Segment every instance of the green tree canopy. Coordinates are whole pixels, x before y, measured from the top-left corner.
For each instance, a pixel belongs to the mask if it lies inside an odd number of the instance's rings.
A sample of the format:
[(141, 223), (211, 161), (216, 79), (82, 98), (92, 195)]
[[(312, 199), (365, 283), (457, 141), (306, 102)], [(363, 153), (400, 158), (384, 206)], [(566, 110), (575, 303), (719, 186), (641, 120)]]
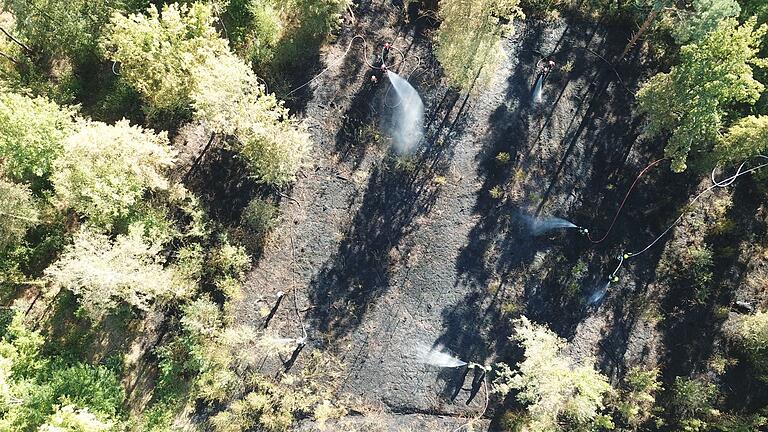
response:
[(24, 324), (23, 313), (16, 312), (0, 342), (0, 430), (19, 432), (59, 431), (76, 432), (100, 432), (116, 418), (124, 397), (124, 391), (117, 376), (104, 366), (93, 366), (82, 363), (68, 364), (60, 359), (46, 358), (40, 354), (45, 340), (38, 332), (29, 330)]
[(742, 160), (765, 152), (768, 148), (768, 116), (748, 116), (738, 120), (729, 127), (717, 143), (715, 149), (715, 153), (718, 159), (722, 161), (731, 161)]
[(475, 82), (476, 77), (481, 86), (487, 83), (504, 53), (501, 43), (501, 37), (510, 34), (513, 29), (512, 20), (524, 17), (518, 6), (520, 0), (441, 0), (438, 12), (441, 23), (436, 36), (436, 54), (451, 85), (458, 88), (468, 90)]
[(27, 229), (38, 222), (38, 210), (31, 193), (25, 185), (9, 182), (0, 177), (0, 218), (2, 218), (2, 223), (0, 223), (0, 250), (24, 236)]
[(741, 8), (736, 0), (693, 0), (692, 5), (692, 10), (676, 9), (671, 13), (678, 21), (673, 31), (673, 35), (679, 44), (685, 44), (698, 41), (705, 37), (709, 32), (715, 29), (722, 20), (732, 17), (738, 17), (741, 11)]
[(173, 4), (164, 6), (161, 11), (152, 6), (143, 14), (124, 15), (115, 13), (106, 28), (101, 44), (108, 58), (120, 63), (120, 74), (125, 80), (147, 99), (153, 108), (167, 110), (184, 108), (191, 103), (190, 95), (195, 87), (196, 70), (205, 64), (229, 52), (226, 41), (220, 38), (212, 25), (214, 19), (211, 6), (203, 3), (194, 3), (190, 5)]
[(10, 178), (21, 181), (31, 181), (49, 176), (53, 162), (61, 153), (63, 140), (74, 130), (74, 110), (62, 107), (42, 97), (34, 98), (19, 94), (2, 91), (0, 95), (0, 169)]
[(727, 321), (724, 328), (725, 332), (738, 348), (743, 351), (759, 374), (759, 378), (764, 381), (768, 381), (768, 312), (759, 311), (751, 315), (738, 315), (731, 318)]
[(78, 409), (73, 405), (57, 406), (56, 412), (51, 415), (47, 422), (38, 429), (38, 432), (109, 432), (112, 428), (113, 422), (104, 422), (86, 408), (84, 409)]
[(133, 224), (126, 235), (118, 235), (113, 242), (108, 236), (87, 228), (82, 228), (75, 234), (73, 244), (68, 246), (58, 261), (45, 271), (55, 290), (62, 289), (68, 290), (79, 296), (81, 307), (92, 318), (97, 319), (108, 313), (120, 304), (126, 304), (143, 311), (148, 310), (152, 302), (167, 300), (187, 294), (189, 287), (184, 279), (177, 276), (173, 269), (164, 266), (164, 262), (160, 255), (161, 245), (144, 240), (144, 225)]
[(268, 75), (270, 83), (284, 84), (282, 79), (287, 70), (306, 72), (304, 58), (315, 54), (320, 45), (325, 42), (332, 31), (340, 26), (342, 13), (352, 3), (348, 0), (228, 0), (225, 14), (221, 15), (227, 29), (227, 34), (236, 52), (243, 57), (253, 63), (257, 70)]
[(86, 56), (95, 54), (100, 30), (108, 21), (113, 11), (121, 9), (133, 0), (3, 0), (4, 9), (12, 12), (16, 19), (16, 29), (27, 44), (35, 51), (40, 51), (49, 57), (59, 57), (66, 56), (78, 60)]
[(754, 20), (750, 20), (741, 25), (734, 19), (727, 19), (699, 42), (684, 46), (681, 50), (681, 61), (667, 73), (659, 73), (644, 84), (637, 95), (639, 111), (648, 115), (647, 132), (651, 135), (670, 134), (665, 150), (666, 155), (671, 158), (673, 170), (680, 172), (686, 169), (689, 152), (708, 150), (717, 140), (729, 110), (736, 103), (754, 104), (765, 87), (753, 78), (751, 65), (766, 65), (765, 60), (756, 57), (762, 39), (766, 32), (766, 26), (756, 27)]
[(121, 120), (113, 126), (98, 122), (82, 122), (78, 132), (65, 139), (64, 151), (54, 164), (55, 170), (52, 179), (56, 194), (80, 214), (88, 217), (90, 222), (107, 228), (117, 219), (128, 215), (141, 200), (146, 190), (167, 189), (169, 184), (162, 171), (173, 165), (175, 151), (170, 147), (166, 132), (158, 134), (137, 126), (131, 126), (127, 120)]
[(524, 359), (517, 364), (517, 369), (507, 382), (501, 385), (505, 388), (518, 389), (517, 400), (526, 405), (530, 418), (529, 429), (539, 431), (558, 431), (560, 420), (566, 420), (576, 425), (587, 425), (594, 421), (603, 407), (603, 397), (611, 390), (606, 377), (595, 371), (591, 361), (577, 362), (562, 352), (567, 342), (545, 327), (538, 325), (523, 317), (516, 321), (512, 339), (518, 341), (524, 350)]
[(309, 137), (304, 128), (273, 95), (267, 95), (251, 69), (228, 49), (226, 41), (218, 37), (212, 25), (213, 20), (211, 6), (195, 3), (190, 6), (166, 6), (161, 14), (151, 7), (147, 15), (115, 16), (104, 43), (114, 59), (122, 63), (126, 79), (138, 88), (158, 109), (191, 105), (195, 112), (195, 117), (205, 122), (213, 132), (236, 137), (235, 148), (249, 165), (254, 178), (261, 182), (281, 185), (293, 181), (297, 170), (302, 166), (309, 150)]

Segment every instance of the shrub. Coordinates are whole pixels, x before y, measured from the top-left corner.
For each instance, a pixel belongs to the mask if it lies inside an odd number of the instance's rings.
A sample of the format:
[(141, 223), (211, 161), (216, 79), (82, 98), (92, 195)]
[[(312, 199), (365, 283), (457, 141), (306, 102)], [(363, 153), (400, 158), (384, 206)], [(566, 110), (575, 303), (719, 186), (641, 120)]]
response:
[(651, 418), (656, 399), (656, 394), (661, 390), (661, 386), (658, 380), (659, 370), (655, 369), (645, 371), (638, 368), (631, 368), (624, 377), (617, 399), (613, 404), (618, 412), (622, 421), (631, 427), (636, 430), (639, 426)]
[(711, 286), (713, 275), (712, 271), (713, 267), (713, 258), (711, 250), (704, 245), (699, 247), (695, 247), (689, 250), (690, 263), (686, 270), (690, 275), (694, 284), (697, 300), (705, 302), (711, 293)]
[(34, 49), (42, 51), (49, 57), (67, 56), (77, 61), (89, 60), (95, 55), (99, 31), (107, 23), (112, 12), (124, 4), (123, 0), (74, 0), (62, 1), (40, 0), (3, 0), (3, 6), (13, 13), (17, 22), (16, 27), (25, 41)]
[(256, 197), (251, 200), (242, 213), (241, 221), (245, 229), (251, 234), (257, 237), (261, 238), (267, 235), (277, 224), (278, 207), (258, 197)]
[(65, 402), (81, 407), (86, 407), (90, 410), (110, 416), (116, 415), (124, 398), (124, 391), (117, 376), (104, 366), (93, 366), (82, 364), (77, 364), (67, 368), (54, 370), (50, 383), (51, 394), (53, 399), (60, 402)]
[(717, 389), (714, 385), (699, 378), (676, 377), (673, 384), (671, 395), (670, 402), (667, 408), (671, 418), (676, 422), (681, 429), (687, 432), (703, 431), (707, 429), (708, 422), (716, 413), (712, 406), (718, 393)]
[(264, 379), (258, 383), (257, 390), (249, 393), (243, 398), (234, 402), (224, 411), (211, 418), (211, 422), (216, 432), (243, 432), (255, 428), (267, 432), (278, 432), (287, 430), (293, 421), (293, 412), (284, 393), (275, 386)]
[(727, 321), (724, 327), (725, 333), (746, 356), (758, 372), (763, 381), (768, 380), (768, 333), (768, 313), (759, 311), (752, 315), (738, 315), (731, 318)]
[(213, 17), (210, 5), (197, 2), (190, 6), (173, 4), (164, 6), (161, 11), (154, 7), (147, 8), (147, 15), (135, 14), (128, 16), (115, 13), (105, 30), (101, 45), (108, 58), (121, 64), (121, 77), (146, 98), (155, 110), (176, 110), (185, 108), (191, 102), (190, 95), (195, 86), (194, 70), (213, 57), (227, 53), (228, 49), (225, 41), (219, 38), (213, 26)]
[(267, 65), (273, 60), (275, 49), (283, 32), (283, 23), (281, 19), (278, 5), (274, 1), (256, 0), (229, 0), (227, 7), (227, 12), (224, 16), (225, 23), (228, 30), (228, 35), (235, 51), (256, 65)]
[(225, 277), (229, 277), (237, 279), (241, 279), (245, 276), (245, 272), (250, 269), (251, 264), (251, 260), (246, 251), (242, 246), (237, 246), (230, 244), (228, 240), (224, 238), (222, 243), (213, 253), (211, 259), (213, 265), (217, 272), (221, 274)]
[(510, 160), (510, 154), (507, 152), (500, 152), (496, 155), (495, 159), (498, 163), (503, 164), (507, 164)]
[(24, 326), (22, 313), (16, 313), (0, 344), (0, 402), (4, 402), (0, 419), (0, 430), (26, 432), (63, 430), (54, 428), (69, 424), (78, 427), (92, 427), (84, 430), (100, 431), (118, 415), (124, 396), (124, 391), (115, 373), (103, 366), (96, 366), (80, 363), (69, 365), (55, 358), (45, 358), (40, 355), (43, 339), (38, 332), (30, 331)]

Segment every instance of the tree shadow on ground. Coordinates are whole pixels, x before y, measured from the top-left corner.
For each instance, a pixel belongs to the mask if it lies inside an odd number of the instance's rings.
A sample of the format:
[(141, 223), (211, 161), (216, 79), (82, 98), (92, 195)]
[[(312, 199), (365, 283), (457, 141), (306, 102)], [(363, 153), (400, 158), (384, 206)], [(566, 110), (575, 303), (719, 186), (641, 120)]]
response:
[[(633, 149), (641, 132), (641, 119), (632, 116), (633, 97), (625, 87), (636, 88), (642, 73), (639, 67), (631, 76), (618, 79), (616, 70), (602, 61), (581, 58), (597, 32), (603, 41), (590, 50), (606, 58), (620, 47), (611, 41), (623, 40), (626, 29), (595, 26), (591, 32), (577, 25), (567, 28), (557, 45), (558, 64), (571, 63), (573, 69), (567, 74), (549, 76), (549, 82), (562, 90), (546, 93), (541, 107), (531, 106), (523, 95), (530, 95), (536, 60), (541, 57), (537, 51), (520, 51), (513, 74), (509, 79), (508, 98), (516, 97), (523, 102), (504, 103), (492, 116), (490, 146), (480, 155), (479, 172), (484, 181), (474, 212), (483, 216), (470, 233), (470, 240), (457, 261), (458, 273), (480, 285), (500, 283), (503, 292), (510, 283), (520, 284), (525, 313), (538, 322), (545, 323), (563, 337), (573, 337), (578, 324), (597, 307), (586, 300), (616, 266), (615, 258), (627, 245), (645, 244), (647, 238), (663, 229), (663, 222), (649, 221), (649, 212), (654, 220), (668, 221), (682, 204), (670, 199), (658, 200), (659, 196), (687, 197), (691, 182), (670, 182), (671, 176), (666, 167), (632, 196), (622, 214), (620, 224), (606, 242), (596, 247), (574, 231), (535, 236), (531, 231), (529, 217), (535, 214), (559, 214), (581, 223), (591, 220), (593, 225), (606, 227), (635, 176), (651, 158), (646, 156), (639, 161), (630, 160)], [(482, 347), (498, 346), (507, 351), (508, 325), (486, 334), (479, 331), (491, 315), (498, 319), (498, 313), (464, 305), (460, 314), (470, 317), (462, 320), (456, 313), (447, 312), (446, 331), (439, 340), (459, 355), (473, 356), (472, 361), (484, 362), (494, 351)], [(631, 265), (637, 281), (615, 285), (608, 290), (609, 305), (619, 307), (632, 293), (632, 286), (643, 287), (656, 277), (653, 271), (664, 247), (661, 243), (656, 250)], [(552, 128), (560, 131), (559, 152), (552, 152), (545, 140)], [(481, 293), (466, 303), (498, 308), (504, 301), (483, 300)], [(522, 46), (539, 46), (539, 30), (524, 35)], [(494, 199), (486, 192), (499, 184), (505, 188), (504, 200)], [(501, 151), (509, 154), (509, 163), (499, 163), (495, 158)], [(609, 338), (627, 340), (619, 328)], [(562, 103), (570, 105), (571, 115), (555, 106)], [(449, 394), (458, 385), (447, 378)], [(553, 156), (532, 160), (540, 151)]]
[[(672, 268), (668, 283), (669, 288), (661, 304), (664, 318), (660, 324), (667, 350), (663, 359), (663, 377), (665, 383), (670, 383), (678, 376), (686, 376), (707, 371), (707, 363), (722, 342), (721, 327), (733, 302), (735, 289), (744, 282), (750, 257), (741, 257), (739, 244), (752, 242), (765, 235), (765, 225), (754, 216), (762, 203), (752, 181), (736, 185), (733, 195), (733, 202), (725, 216), (726, 223), (718, 225), (724, 230), (717, 229), (718, 224), (703, 234), (696, 230), (689, 235), (704, 235), (704, 244), (711, 248), (712, 256), (711, 276), (709, 280), (702, 280), (696, 263), (682, 261), (683, 266)], [(731, 388), (741, 388), (742, 383), (730, 383)], [(745, 397), (740, 390), (738, 398)], [(682, 255), (689, 251), (678, 251)]]
[[(312, 317), (317, 323), (319, 330), (338, 337), (347, 334), (360, 323), (374, 300), (390, 288), (390, 273), (401, 265), (401, 257), (407, 257), (411, 246), (403, 244), (403, 239), (417, 228), (412, 224), (416, 218), (429, 213), (437, 197), (439, 185), (434, 179), (447, 171), (454, 153), (455, 137), (461, 135), (466, 127), (463, 106), (456, 111), (459, 94), (446, 89), (438, 102), (427, 110), (424, 135), (414, 155), (399, 155), (391, 150), (382, 161), (373, 164), (362, 202), (336, 256), (326, 264), (312, 282), (310, 292), (313, 304)], [(355, 123), (367, 128), (372, 120), (366, 113), (365, 121), (358, 118)], [(367, 89), (354, 98), (365, 102)]]
[(250, 175), (249, 169), (243, 160), (233, 151), (220, 147), (216, 147), (209, 150), (186, 181), (187, 186), (200, 197), (202, 203), (208, 210), (208, 215), (214, 220), (225, 225), (230, 226), (238, 224), (243, 210), (254, 196), (258, 194), (266, 195), (269, 191), (266, 187), (258, 185)]
[[(466, 362), (474, 362), (480, 364), (484, 364), (494, 357), (504, 358), (511, 355), (515, 347), (509, 339), (512, 329), (511, 314), (501, 310), (499, 303), (503, 293), (499, 293), (489, 298), (486, 291), (473, 291), (466, 294), (461, 301), (444, 310), (442, 314), (443, 332), (435, 342), (434, 347), (441, 345), (446, 347), (459, 358)], [(445, 384), (440, 396), (445, 399), (454, 399), (463, 388), (466, 376), (453, 369), (445, 368), (437, 376)]]
[(400, 262), (400, 257), (407, 255), (408, 250), (401, 240), (414, 230), (413, 222), (416, 217), (429, 212), (436, 198), (436, 190), (431, 183), (431, 174), (419, 169), (418, 159), (391, 155), (386, 160), (372, 167), (365, 195), (361, 205), (335, 256), (321, 270), (311, 283), (310, 294), (314, 306), (311, 314), (319, 330), (337, 336), (345, 335), (361, 322), (370, 303), (390, 287), (390, 273)]
[[(473, 211), (484, 216), (472, 230), (468, 246), (462, 252), (457, 264), (459, 273), (483, 286), (495, 276), (530, 261), (536, 253), (535, 240), (525, 232), (526, 219), (525, 214), (534, 214), (530, 203), (534, 197), (507, 191), (501, 201), (491, 196), (490, 191), (497, 187), (504, 189), (528, 189), (529, 179), (542, 176), (533, 172), (532, 151), (540, 139), (543, 130), (550, 126), (550, 118), (555, 115), (555, 107), (562, 97), (568, 83), (553, 75), (547, 78), (548, 85), (561, 90), (554, 92), (546, 91), (543, 104), (536, 106), (532, 100), (533, 83), (540, 70), (538, 66), (541, 55), (535, 48), (518, 51), (516, 58), (517, 63), (508, 80), (507, 101), (496, 110), (490, 119), (491, 137), (487, 140), (488, 144), (479, 155), (478, 173), (483, 179), (483, 186)], [(595, 31), (589, 32), (569, 26), (557, 43), (561, 52), (568, 52), (567, 47), (579, 46), (591, 40)], [(537, 47), (541, 45), (544, 31), (537, 26), (530, 30), (526, 29), (520, 45), (526, 47)], [(577, 63), (570, 73), (573, 77), (595, 74), (593, 66)], [(494, 264), (483, 259), (490, 254), (501, 254)], [(495, 157), (501, 153), (508, 154), (508, 162), (501, 162)], [(607, 76), (604, 80), (606, 87), (611, 80)], [(578, 116), (578, 112), (571, 118), (573, 123)], [(509, 233), (509, 240), (500, 239)], [(573, 137), (573, 143), (578, 138), (578, 134)], [(522, 239), (514, 234), (524, 234)]]

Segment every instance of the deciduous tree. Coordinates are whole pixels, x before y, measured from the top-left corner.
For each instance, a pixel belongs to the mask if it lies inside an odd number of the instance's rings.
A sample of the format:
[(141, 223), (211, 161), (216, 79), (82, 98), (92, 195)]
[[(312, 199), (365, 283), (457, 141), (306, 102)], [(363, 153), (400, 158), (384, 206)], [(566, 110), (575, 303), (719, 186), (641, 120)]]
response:
[(505, 389), (513, 388), (518, 390), (517, 400), (526, 405), (530, 418), (529, 429), (539, 431), (560, 431), (559, 421), (565, 420), (577, 425), (588, 425), (597, 419), (603, 407), (603, 399), (610, 389), (607, 378), (596, 371), (589, 360), (578, 362), (563, 353), (566, 342), (547, 328), (533, 323), (524, 316), (516, 321), (512, 339), (518, 341), (524, 350), (524, 359), (516, 365), (516, 370), (501, 383), (495, 383), (498, 388)]
[(679, 44), (684, 44), (697, 41), (702, 39), (711, 31), (715, 29), (722, 20), (733, 17), (738, 17), (740, 13), (741, 9), (736, 0), (693, 0), (691, 10), (681, 9), (674, 10), (672, 14), (678, 21), (672, 33)]
[(10, 178), (21, 181), (30, 181), (47, 178), (50, 174), (53, 162), (61, 153), (63, 140), (74, 130), (74, 110), (60, 106), (42, 97), (33, 98), (16, 93), (2, 92), (0, 96), (0, 169)]
[(106, 28), (101, 44), (108, 58), (120, 63), (120, 74), (125, 80), (147, 99), (153, 108), (166, 110), (183, 109), (191, 103), (190, 96), (195, 86), (196, 70), (207, 62), (211, 62), (228, 52), (227, 42), (220, 38), (212, 25), (214, 19), (210, 5), (197, 2), (190, 5), (173, 4), (164, 6), (161, 11), (154, 7), (147, 9), (146, 14), (132, 14), (127, 16), (115, 13)]
[(249, 164), (253, 176), (260, 182), (282, 185), (293, 180), (296, 172), (305, 161), (309, 148), (309, 138), (304, 128), (273, 95), (267, 95), (251, 69), (228, 49), (226, 41), (218, 37), (212, 25), (213, 19), (210, 6), (197, 3), (187, 6), (166, 6), (161, 13), (151, 7), (147, 15), (115, 16), (104, 44), (111, 58), (122, 63), (128, 81), (150, 100), (154, 107), (164, 109), (191, 106), (197, 118), (204, 121), (214, 132), (236, 137), (235, 148)]
[(91, 223), (108, 228), (117, 219), (128, 215), (147, 191), (168, 188), (169, 184), (163, 171), (173, 165), (175, 151), (170, 147), (166, 132), (158, 134), (137, 126), (131, 126), (127, 120), (122, 120), (113, 125), (97, 122), (82, 122), (77, 132), (64, 141), (64, 151), (54, 164), (55, 170), (52, 180), (57, 195), (79, 213), (87, 217)]
[(82, 307), (87, 314), (95, 319), (99, 318), (121, 304), (126, 304), (144, 312), (156, 301), (166, 300), (186, 295), (189, 289), (183, 279), (177, 278), (172, 269), (164, 266), (164, 261), (159, 255), (161, 245), (149, 242), (143, 238), (144, 228), (139, 225), (132, 225), (127, 235), (118, 235), (114, 241), (105, 235), (84, 227), (74, 235), (73, 244), (66, 248), (59, 260), (46, 270), (46, 274), (55, 289), (66, 289), (77, 295)]
[(111, 430), (113, 426), (113, 422), (104, 422), (86, 408), (79, 409), (73, 405), (67, 405), (65, 406), (58, 406), (47, 422), (38, 429), (38, 432), (107, 432)]
[(0, 218), (2, 218), (2, 223), (0, 223), (0, 250), (21, 238), (25, 233), (28, 228), (38, 223), (38, 211), (30, 191), (25, 185), (9, 182), (0, 177)]
[(78, 60), (84, 57), (95, 54), (100, 29), (107, 23), (112, 12), (121, 8), (133, 0), (2, 0), (5, 10), (12, 12), (16, 20), (16, 28), (20, 36), (32, 50), (39, 51), (49, 57), (60, 57), (65, 56)]
[(722, 137), (718, 141), (715, 147), (715, 153), (717, 158), (722, 161), (731, 161), (742, 160), (760, 154), (765, 153), (768, 148), (768, 116), (748, 116), (734, 122), (725, 132)]

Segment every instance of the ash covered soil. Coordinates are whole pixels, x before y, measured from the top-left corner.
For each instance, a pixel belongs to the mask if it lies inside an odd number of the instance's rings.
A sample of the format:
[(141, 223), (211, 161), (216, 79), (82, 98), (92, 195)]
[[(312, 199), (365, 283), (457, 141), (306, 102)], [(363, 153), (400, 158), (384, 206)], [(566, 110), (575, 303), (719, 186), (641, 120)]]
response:
[[(641, 306), (659, 295), (654, 273), (667, 239), (623, 268), (621, 282), (610, 286), (603, 302), (590, 306), (587, 300), (616, 265), (616, 255), (643, 246), (673, 218), (690, 191), (698, 187), (692, 179), (671, 181), (668, 167), (658, 168), (628, 200), (617, 225), (606, 241), (593, 245), (573, 229), (534, 236), (526, 223), (532, 216), (559, 216), (590, 228), (600, 238), (637, 173), (659, 154), (659, 145), (640, 136), (641, 120), (632, 114), (633, 92), (652, 71), (637, 50), (616, 68), (606, 60), (617, 58), (629, 36), (627, 27), (566, 17), (550, 22), (529, 21), (517, 23), (515, 34), (504, 41), (507, 58), (494, 72), (490, 84), (467, 95), (449, 89), (432, 54), (429, 17), (407, 22), (402, 11), (388, 2), (362, 2), (336, 41), (321, 54), (321, 66), (329, 68), (303, 90), (300, 112), (309, 126), (314, 144), (313, 159), (281, 202), (279, 223), (250, 275), (236, 313), (236, 321), (263, 326), (279, 290), (286, 293), (268, 327), (281, 337), (308, 337), (307, 347), (289, 357), (266, 359), (264, 372), (298, 367), (312, 349), (333, 353), (346, 369), (336, 392), (355, 401), (349, 417), (333, 424), (337, 430), (376, 430), (361, 424), (361, 413), (374, 413), (379, 430), (451, 430), (483, 412), (488, 394), (480, 379), (465, 369), (440, 369), (417, 360), (419, 348), (441, 345), (463, 360), (486, 364), (519, 358), (509, 338), (512, 319), (522, 314), (547, 325), (571, 342), (569, 350), (578, 358), (596, 357), (601, 370), (615, 380), (627, 366), (655, 366), (665, 352), (656, 321), (640, 312)], [(392, 106), (397, 103), (386, 79), (366, 64), (375, 62), (382, 43), (391, 42), (390, 66), (419, 90), (425, 106), (426, 135), (415, 154), (405, 157), (394, 154), (388, 134)], [(533, 81), (545, 56), (552, 56), (559, 67), (545, 81), (542, 104), (531, 104)], [(492, 429), (496, 405), (492, 402), (480, 429)], [(500, 151), (510, 154), (507, 163), (496, 159)], [(301, 430), (314, 430), (314, 424), (303, 424)]]

